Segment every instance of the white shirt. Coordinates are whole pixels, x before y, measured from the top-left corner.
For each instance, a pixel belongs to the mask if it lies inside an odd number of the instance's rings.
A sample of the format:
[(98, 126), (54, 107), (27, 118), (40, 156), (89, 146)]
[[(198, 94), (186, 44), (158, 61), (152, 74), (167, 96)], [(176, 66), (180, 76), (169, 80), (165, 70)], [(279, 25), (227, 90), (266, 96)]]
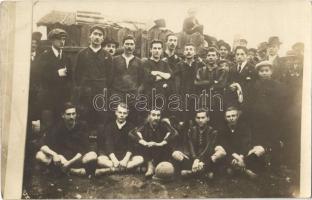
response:
[(98, 48), (95, 48), (90, 45), (89, 47), (91, 48), (94, 53), (96, 53), (103, 47), (99, 46)]
[(123, 129), (122, 128), (126, 123), (126, 121), (122, 122), (124, 123), (119, 123), (116, 119), (116, 123), (119, 130)]
[(247, 63), (247, 60), (242, 63), (242, 64), (237, 66), (237, 70), (238, 70), (240, 65), (241, 68), (239, 72), (239, 73), (243, 70)]
[(32, 52), (31, 53), (31, 59), (33, 62), (36, 55), (36, 51)]
[(62, 56), (62, 50), (58, 50), (53, 46), (52, 45), (52, 50), (54, 54), (58, 59), (60, 53), (60, 59)]
[(122, 54), (122, 57), (125, 59), (126, 63), (126, 68), (128, 69), (129, 64), (130, 62), (134, 57), (134, 55), (132, 55), (128, 57), (125, 56), (125, 54)]

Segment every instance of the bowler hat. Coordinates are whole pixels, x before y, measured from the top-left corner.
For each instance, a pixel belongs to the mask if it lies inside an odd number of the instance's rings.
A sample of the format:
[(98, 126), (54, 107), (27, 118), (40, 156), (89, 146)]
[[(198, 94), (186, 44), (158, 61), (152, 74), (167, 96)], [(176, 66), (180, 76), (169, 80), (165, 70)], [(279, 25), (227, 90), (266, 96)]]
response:
[(269, 46), (273, 46), (277, 45), (278, 46), (282, 44), (282, 42), (280, 42), (279, 37), (275, 36), (273, 36), (268, 39), (268, 44)]
[(255, 70), (259, 70), (261, 67), (266, 66), (270, 66), (268, 67), (272, 68), (272, 62), (268, 61), (269, 60), (266, 60), (262, 61), (257, 64), (256, 64), (255, 68), (257, 69)]
[(67, 37), (67, 34), (65, 30), (58, 28), (56, 28), (52, 30), (48, 33), (48, 39), (50, 40), (57, 39), (61, 39), (63, 37)]

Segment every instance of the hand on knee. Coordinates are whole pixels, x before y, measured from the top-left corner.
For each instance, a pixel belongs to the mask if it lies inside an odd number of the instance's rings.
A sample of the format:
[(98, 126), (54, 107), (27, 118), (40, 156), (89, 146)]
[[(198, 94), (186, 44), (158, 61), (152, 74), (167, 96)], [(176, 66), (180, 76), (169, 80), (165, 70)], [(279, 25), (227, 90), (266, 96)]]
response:
[(179, 161), (183, 161), (184, 157), (182, 152), (178, 151), (174, 151), (172, 154), (172, 156), (175, 160)]
[(82, 160), (82, 164), (83, 162), (84, 164), (92, 161), (96, 161), (97, 159), (97, 154), (95, 152), (91, 151), (92, 152), (89, 152), (83, 156)]

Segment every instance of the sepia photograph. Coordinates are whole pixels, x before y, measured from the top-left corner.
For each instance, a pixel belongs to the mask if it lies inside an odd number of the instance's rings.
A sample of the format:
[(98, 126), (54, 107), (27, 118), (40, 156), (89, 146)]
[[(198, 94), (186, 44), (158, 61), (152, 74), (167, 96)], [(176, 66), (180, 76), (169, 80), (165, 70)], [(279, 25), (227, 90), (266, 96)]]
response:
[(310, 105), (311, 29), (311, 3), (304, 0), (300, 1), (290, 0), (284, 1), (207, 1), (192, 0), (186, 1), (109, 0), (101, 1), (63, 1), (37, 0), (20, 2), (4, 2), (0, 5), (1, 43), (1, 114), (2, 145), (1, 164), (1, 194), (5, 198), (40, 199), (133, 199), (158, 198), (164, 199), (181, 198), (289, 198), (310, 197), (311, 193), (311, 109)]

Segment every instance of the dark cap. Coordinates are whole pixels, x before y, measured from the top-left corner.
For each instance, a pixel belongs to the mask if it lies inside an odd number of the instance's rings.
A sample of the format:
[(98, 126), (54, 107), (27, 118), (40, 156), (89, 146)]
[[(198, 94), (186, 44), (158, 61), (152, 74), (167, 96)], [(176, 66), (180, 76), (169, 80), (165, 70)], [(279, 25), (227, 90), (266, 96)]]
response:
[(199, 47), (197, 55), (198, 54), (200, 56), (207, 56), (208, 52), (208, 49), (204, 47)]
[(65, 30), (58, 28), (56, 28), (52, 30), (48, 33), (48, 39), (51, 40), (56, 39), (60, 39), (64, 37), (66, 38), (67, 36), (67, 34)]
[(280, 46), (282, 44), (279, 39), (279, 37), (275, 36), (273, 36), (269, 38), (268, 41), (268, 46), (276, 46), (274, 45)]
[(105, 34), (105, 29), (102, 27), (98, 25), (95, 25), (91, 27), (89, 31), (89, 35), (90, 34), (95, 30), (96, 30), (96, 29), (101, 31), (103, 34), (104, 36)]
[(229, 44), (222, 40), (219, 40), (217, 43), (218, 48), (220, 49), (221, 46), (224, 46), (229, 52), (231, 49), (231, 48)]
[(111, 38), (105, 38), (104, 42), (102, 44), (103, 47), (108, 44), (115, 44), (117, 49), (118, 45), (120, 44)]
[(257, 64), (256, 64), (255, 68), (258, 72), (259, 69), (261, 69), (261, 67), (266, 66), (270, 66), (268, 67), (272, 68), (272, 62), (271, 62), (267, 60), (263, 61), (262, 61)]

